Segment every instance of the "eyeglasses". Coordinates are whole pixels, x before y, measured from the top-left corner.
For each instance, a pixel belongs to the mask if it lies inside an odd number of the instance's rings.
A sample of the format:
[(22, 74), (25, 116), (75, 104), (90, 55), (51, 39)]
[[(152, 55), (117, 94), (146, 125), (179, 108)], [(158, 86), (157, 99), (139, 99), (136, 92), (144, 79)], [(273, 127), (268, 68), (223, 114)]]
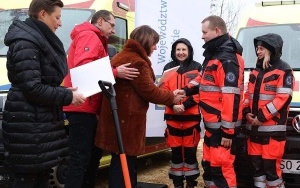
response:
[(112, 28), (115, 28), (115, 24), (114, 24), (110, 22), (104, 18), (102, 17), (105, 22), (109, 23)]

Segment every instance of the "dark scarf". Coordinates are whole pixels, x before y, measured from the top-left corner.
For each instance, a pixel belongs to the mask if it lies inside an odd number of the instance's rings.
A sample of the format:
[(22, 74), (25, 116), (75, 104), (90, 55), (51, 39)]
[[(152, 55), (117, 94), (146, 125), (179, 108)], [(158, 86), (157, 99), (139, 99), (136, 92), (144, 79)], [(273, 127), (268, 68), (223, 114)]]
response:
[(53, 48), (48, 50), (54, 52), (54, 57), (57, 61), (57, 63), (54, 63), (62, 74), (64, 78), (68, 72), (68, 70), (66, 60), (66, 54), (64, 49), (63, 44), (60, 40), (55, 34), (45, 23), (34, 18), (30, 17), (25, 20), (25, 23), (31, 27), (36, 31), (45, 39), (47, 44), (49, 44), (49, 48)]

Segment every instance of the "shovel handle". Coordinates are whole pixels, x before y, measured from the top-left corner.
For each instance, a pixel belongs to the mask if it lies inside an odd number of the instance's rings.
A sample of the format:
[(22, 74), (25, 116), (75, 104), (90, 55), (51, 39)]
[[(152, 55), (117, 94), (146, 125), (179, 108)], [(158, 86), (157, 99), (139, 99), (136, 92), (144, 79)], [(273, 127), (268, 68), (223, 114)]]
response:
[[(103, 93), (106, 97), (111, 98), (116, 96), (116, 94), (111, 82), (110, 82), (99, 80), (98, 83)], [(107, 86), (108, 86), (108, 88), (104, 87)]]
[(126, 154), (125, 153), (121, 153), (119, 154), (120, 158), (121, 164), (123, 175), (125, 186), (125, 188), (132, 188), (131, 183), (131, 181), (129, 173), (128, 165), (126, 157)]

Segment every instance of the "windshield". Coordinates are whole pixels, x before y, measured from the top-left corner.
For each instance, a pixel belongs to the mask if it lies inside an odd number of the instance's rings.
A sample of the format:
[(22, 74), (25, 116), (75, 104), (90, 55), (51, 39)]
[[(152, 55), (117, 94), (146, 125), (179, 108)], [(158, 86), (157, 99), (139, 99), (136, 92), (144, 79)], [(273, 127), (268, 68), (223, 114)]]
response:
[[(62, 27), (59, 28), (56, 32), (56, 34), (60, 39), (63, 42), (66, 53), (67, 52), (71, 42), (70, 34), (75, 25), (79, 24), (85, 21), (89, 21), (95, 11), (90, 9), (62, 9)], [(4, 38), (11, 23), (16, 19), (25, 20), (28, 16), (28, 9), (15, 9), (11, 10), (1, 10), (0, 13), (0, 56), (6, 56), (7, 51), (8, 47), (4, 45)]]
[[(90, 20), (95, 11), (91, 9), (75, 9), (69, 8), (71, 9), (62, 9), (62, 26), (55, 33), (60, 39), (63, 43), (65, 50), (67, 54), (71, 41), (70, 34), (75, 25), (80, 24), (86, 21)], [(28, 16), (28, 9), (13, 9), (11, 10), (1, 10), (0, 13), (0, 56), (6, 56), (8, 48), (4, 43), (4, 37), (7, 32), (10, 25), (15, 19), (19, 19), (24, 21)], [(116, 47), (117, 51), (120, 51), (123, 47), (126, 41), (127, 37), (127, 21), (122, 18), (116, 17), (116, 25), (115, 34), (109, 38), (109, 43)]]
[(243, 48), (243, 57), (245, 61), (245, 68), (251, 68), (255, 67), (256, 59), (256, 54), (254, 49), (254, 45), (253, 41), (255, 37), (269, 33), (274, 33), (278, 34), (282, 37), (284, 42), (283, 45), (283, 51), (281, 59), (287, 62), (293, 69), (300, 68), (300, 55), (299, 51), (300, 45), (300, 24), (288, 24), (284, 25), (272, 25), (259, 27), (245, 28), (241, 29), (238, 34), (237, 39), (241, 44)]
[[(14, 20), (19, 19), (23, 21), (28, 17), (28, 9), (12, 9), (8, 10), (0, 10), (0, 73), (1, 77), (0, 82), (0, 91), (3, 90), (7, 91), (11, 87), (7, 77), (1, 75), (7, 75), (6, 68), (6, 56), (8, 48), (4, 43), (4, 38), (7, 32), (9, 27)], [(62, 26), (54, 33), (59, 37), (63, 44), (67, 54), (71, 43), (70, 33), (75, 26), (82, 23), (86, 21), (90, 21), (92, 16), (95, 12), (95, 10), (91, 9), (62, 8)], [(120, 17), (116, 17), (116, 23), (115, 34), (109, 38), (109, 44), (113, 45), (119, 52), (122, 49), (125, 43), (128, 36), (127, 29), (127, 20)], [(111, 46), (108, 47), (111, 48)]]

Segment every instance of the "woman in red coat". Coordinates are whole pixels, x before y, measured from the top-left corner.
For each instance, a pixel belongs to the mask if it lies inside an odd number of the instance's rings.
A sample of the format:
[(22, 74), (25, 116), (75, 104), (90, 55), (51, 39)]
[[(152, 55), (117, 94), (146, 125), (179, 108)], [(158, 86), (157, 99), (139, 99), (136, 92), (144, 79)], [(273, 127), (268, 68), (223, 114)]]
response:
[[(146, 114), (149, 106), (149, 102), (159, 104), (171, 105), (177, 102), (181, 99), (181, 96), (174, 96), (173, 92), (171, 91), (160, 89), (154, 84), (155, 80), (155, 76), (152, 68), (150, 59), (148, 58), (156, 48), (156, 45), (159, 40), (159, 36), (157, 32), (148, 26), (144, 25), (137, 28), (130, 34), (130, 38), (126, 43), (123, 50), (114, 57), (111, 61), (112, 66), (119, 66), (125, 63), (131, 63), (131, 67), (137, 69), (140, 73), (137, 79), (131, 80), (117, 78), (114, 86), (116, 93), (116, 99), (121, 132), (123, 140), (124, 149), (127, 159), (132, 186), (132, 187), (136, 187), (137, 181), (137, 177), (135, 165), (137, 156), (145, 152)], [(120, 162), (118, 145), (114, 125), (113, 117), (111, 111), (109, 100), (103, 97), (98, 129), (96, 134), (95, 143), (97, 146), (112, 153), (112, 157), (110, 169), (109, 186), (111, 188), (120, 188), (124, 187), (124, 184)]]

